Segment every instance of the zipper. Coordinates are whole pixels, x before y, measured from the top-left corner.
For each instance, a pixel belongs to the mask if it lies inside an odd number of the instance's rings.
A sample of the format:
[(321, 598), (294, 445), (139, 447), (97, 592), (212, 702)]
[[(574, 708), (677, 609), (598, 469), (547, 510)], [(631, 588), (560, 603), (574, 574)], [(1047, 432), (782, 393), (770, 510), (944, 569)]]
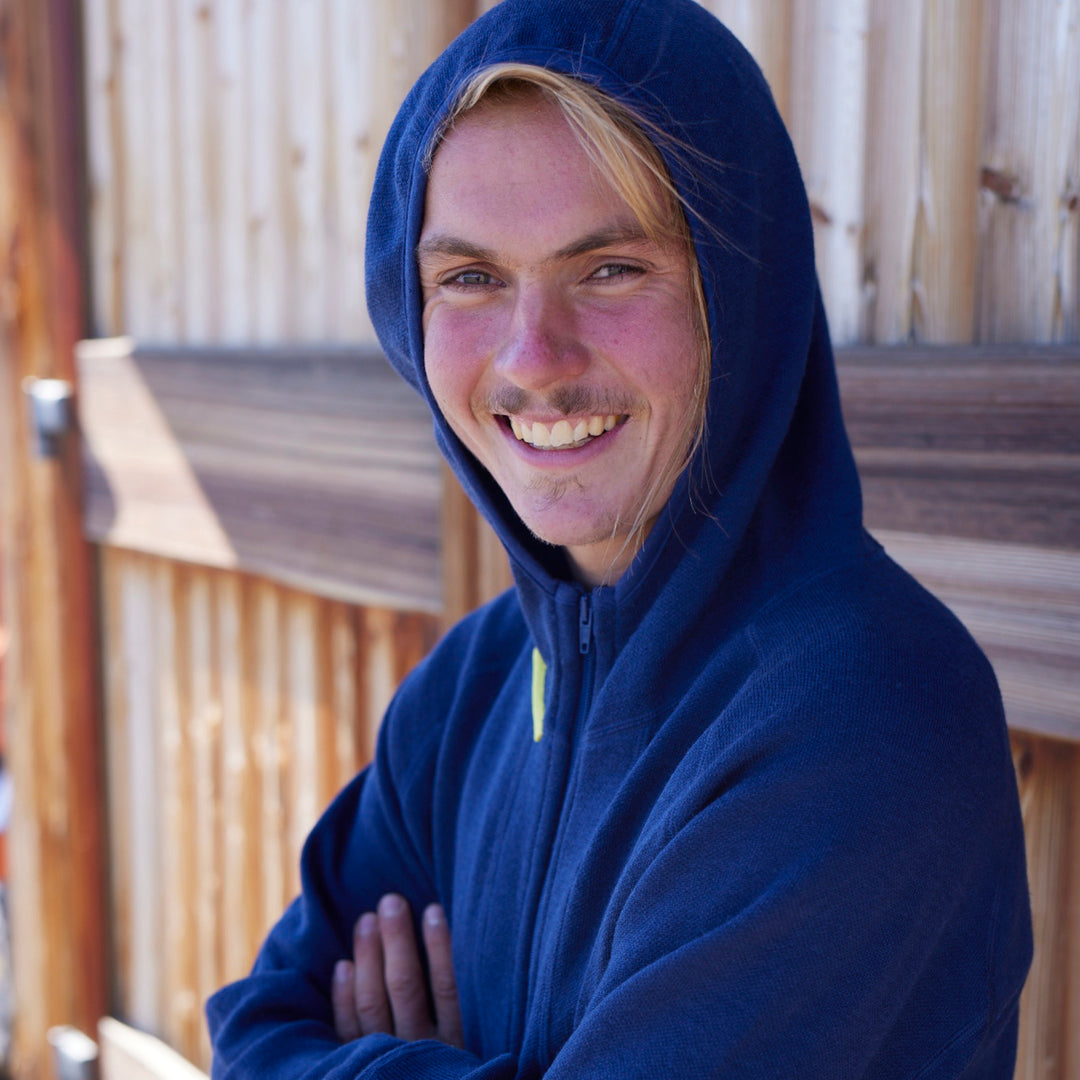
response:
[(586, 594), (581, 597), (579, 603), (579, 653), (586, 656), (589, 652), (591, 645), (593, 616), (590, 596)]
[[(544, 1015), (551, 1015), (555, 973), (548, 967), (541, 967), (538, 962), (544, 943), (553, 926), (552, 919), (563, 919), (562, 907), (553, 913), (553, 886), (558, 877), (560, 857), (564, 857), (568, 829), (583, 763), (580, 743), (591, 704), (595, 677), (596, 657), (592, 650), (594, 626), (592, 596), (587, 593), (578, 598), (578, 646), (580, 658), (577, 704), (566, 738), (567, 752), (571, 757), (564, 784), (562, 800), (544, 874), (545, 880), (538, 905), (530, 951), (528, 1001)], [(546, 1032), (540, 1031), (538, 1041), (538, 1049), (542, 1059), (550, 1059), (552, 1052)]]

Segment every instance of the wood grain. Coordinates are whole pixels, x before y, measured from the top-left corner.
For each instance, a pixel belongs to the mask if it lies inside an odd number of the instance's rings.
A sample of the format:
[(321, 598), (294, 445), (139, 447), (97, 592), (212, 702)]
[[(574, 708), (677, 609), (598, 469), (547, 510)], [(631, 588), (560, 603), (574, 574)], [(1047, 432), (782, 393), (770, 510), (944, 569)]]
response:
[(80, 530), (80, 469), (76, 439), (62, 439), (57, 458), (38, 458), (21, 387), (25, 377), (73, 378), (73, 344), (88, 331), (84, 322), (81, 120), (82, 76), (78, 5), (68, 0), (0, 0), (0, 339), (0, 484), (4, 486), (0, 540), (4, 580), (4, 620), (11, 634), (6, 664), (5, 748), (16, 795), (9, 830), (12, 975), (19, 1012), (9, 1066), (15, 1077), (47, 1077), (53, 1070), (45, 1034), (52, 1025), (92, 1028), (104, 1008), (108, 992), (104, 809), (101, 794), (99, 682), (92, 553)]
[(439, 474), (427, 408), (376, 353), (354, 349), (168, 350), (98, 342), (79, 348), (80, 414), (85, 449), (87, 494), (85, 525), (88, 537), (111, 545), (265, 575), (320, 595), (423, 611), (437, 611), (442, 604), (438, 548)]
[(115, 1008), (125, 1020), (159, 1034), (193, 1061), (207, 1063), (210, 1055), (200, 1008), (209, 992), (247, 972), (263, 937), (297, 890), (299, 849), (316, 817), (345, 782), (370, 758), (383, 711), (401, 678), (430, 648), (439, 629), (432, 615), (355, 607), (305, 594), (259, 578), (110, 548), (102, 549), (102, 610), (110, 662), (105, 709), (109, 764), (112, 921), (117, 930)]
[(846, 421), (863, 483), (866, 520), (869, 527), (1074, 550), (1080, 547), (1080, 346), (1042, 347), (1015, 346), (930, 348), (901, 347), (845, 350), (838, 354), (838, 368)]
[[(148, 349), (117, 343), (89, 343), (80, 349), (81, 414), (87, 452), (86, 532), (103, 542), (199, 563), (260, 573), (337, 599), (376, 601), (404, 609), (442, 611), (445, 625), (510, 584), (502, 547), (436, 458), (426, 407), (378, 357), (365, 350), (271, 349), (248, 350)], [(885, 536), (897, 557), (958, 611), (1000, 667), (1015, 727), (1080, 738), (1075, 671), (1080, 668), (1075, 567), (1080, 545), (1080, 347), (912, 347), (842, 349), (838, 369), (846, 417), (863, 483), (867, 524)]]

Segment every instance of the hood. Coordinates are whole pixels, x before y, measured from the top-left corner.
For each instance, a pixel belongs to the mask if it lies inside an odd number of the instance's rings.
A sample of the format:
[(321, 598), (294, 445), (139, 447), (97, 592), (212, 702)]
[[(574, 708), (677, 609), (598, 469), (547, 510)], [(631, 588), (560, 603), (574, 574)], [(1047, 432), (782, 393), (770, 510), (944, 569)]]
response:
[(706, 436), (630, 568), (609, 591), (624, 638), (652, 606), (686, 614), (694, 604), (725, 610), (734, 619), (795, 582), (852, 556), (864, 542), (857, 475), (841, 418), (831, 347), (815, 273), (810, 212), (795, 155), (764, 78), (748, 53), (715, 18), (690, 0), (503, 0), (462, 34), (421, 77), (399, 111), (380, 158), (370, 209), (366, 257), (368, 306), (381, 343), (392, 364), (428, 400), (439, 446), (472, 499), (496, 529), (509, 553), (527, 618), (567, 585), (560, 552), (532, 538), (489, 475), (453, 435), (435, 404), (424, 373), (420, 285), (413, 254), (422, 226), (425, 187), (424, 154), (461, 85), (478, 69), (503, 60), (534, 63), (589, 81), (643, 115), (692, 152), (666, 162), (686, 202), (708, 308), (712, 355)]

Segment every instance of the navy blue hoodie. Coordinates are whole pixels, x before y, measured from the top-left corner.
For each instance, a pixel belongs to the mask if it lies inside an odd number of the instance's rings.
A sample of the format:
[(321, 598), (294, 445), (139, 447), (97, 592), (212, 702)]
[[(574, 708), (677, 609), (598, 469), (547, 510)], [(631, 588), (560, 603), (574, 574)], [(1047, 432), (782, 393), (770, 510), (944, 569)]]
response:
[[(454, 42), (419, 81), (400, 110), (381, 158), (369, 217), (368, 306), (388, 358), (431, 404), (439, 447), (508, 548), (517, 587), (460, 623), (402, 685), (383, 723), (375, 763), (343, 791), (310, 836), (302, 860), (303, 893), (270, 934), (249, 977), (222, 990), (208, 1004), (217, 1080), (323, 1077), (1011, 1077), (1015, 1052), (1017, 1001), (1032, 951), (1021, 820), (1000, 698), (988, 663), (956, 620), (888, 559), (862, 529), (859, 484), (841, 418), (831, 347), (815, 275), (808, 204), (791, 146), (759, 70), (730, 34), (691, 0), (504, 0)], [(423, 220), (426, 151), (461, 83), (480, 67), (507, 59), (540, 64), (592, 82), (693, 150), (667, 158), (686, 205), (707, 300), (713, 359), (705, 439), (629, 569), (615, 585), (588, 589), (570, 579), (559, 551), (536, 542), (440, 415), (424, 375), (420, 288), (413, 254)], [(350, 956), (352, 922), (389, 890), (404, 893), (416, 911), (438, 899), (450, 917), (467, 1050), (375, 1034), (341, 1046), (333, 1031), (329, 994), (334, 961)]]

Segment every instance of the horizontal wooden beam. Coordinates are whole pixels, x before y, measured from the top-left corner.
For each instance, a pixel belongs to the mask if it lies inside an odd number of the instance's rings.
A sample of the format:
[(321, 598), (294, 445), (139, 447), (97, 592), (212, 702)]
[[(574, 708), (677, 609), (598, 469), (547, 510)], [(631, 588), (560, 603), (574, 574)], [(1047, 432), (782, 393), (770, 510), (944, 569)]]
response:
[(85, 532), (97, 542), (200, 564), (252, 572), (319, 594), (366, 604), (438, 613), (442, 605), (439, 557), (440, 474), (428, 410), (375, 350), (333, 347), (228, 349), (137, 346), (129, 339), (83, 342), (78, 349), (80, 414), (86, 474)]
[(1074, 550), (1080, 547), (1080, 346), (1022, 347), (880, 347), (842, 350), (838, 355), (838, 369), (846, 422), (863, 481), (865, 514), (869, 527)]
[(1010, 723), (1015, 729), (1080, 740), (1080, 346), (853, 347), (838, 353), (838, 370), (846, 421), (862, 480), (866, 524), (898, 562), (952, 608), (988, 653), (1000, 681)]
[[(79, 346), (80, 406), (87, 475), (86, 532), (101, 543), (265, 575), (320, 594), (366, 603), (437, 612), (444, 603), (440, 553), (458, 568), (472, 565), (440, 531), (440, 472), (427, 409), (377, 353), (356, 348), (305, 346), (249, 349), (159, 348), (117, 340)], [(893, 555), (961, 616), (995, 662), (1014, 728), (1080, 740), (1080, 347), (903, 347), (846, 349), (837, 358), (846, 419), (863, 482), (866, 522)], [(444, 590), (452, 607), (462, 587)]]

